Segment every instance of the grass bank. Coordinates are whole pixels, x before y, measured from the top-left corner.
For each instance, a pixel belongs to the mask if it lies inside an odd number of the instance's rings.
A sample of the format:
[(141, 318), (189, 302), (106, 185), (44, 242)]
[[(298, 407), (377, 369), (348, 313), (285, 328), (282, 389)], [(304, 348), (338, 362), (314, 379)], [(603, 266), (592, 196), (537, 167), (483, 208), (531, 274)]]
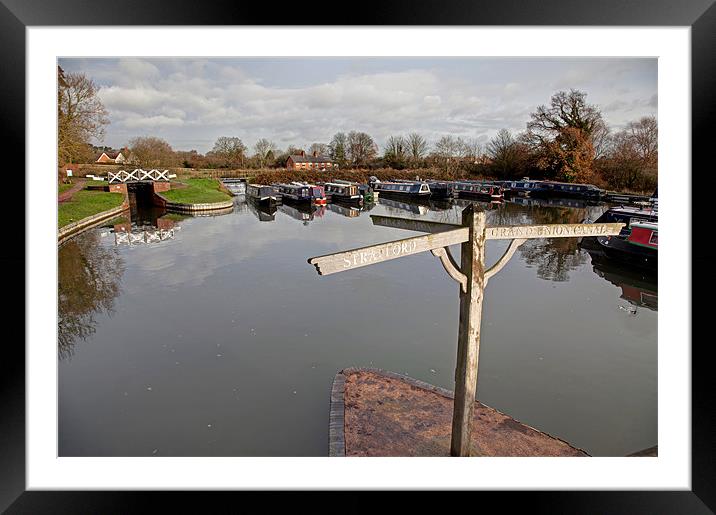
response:
[(117, 207), (121, 205), (124, 199), (124, 195), (120, 193), (114, 193), (99, 191), (95, 191), (81, 190), (74, 194), (71, 200), (58, 204), (58, 229), (68, 224), (108, 210)]
[(194, 204), (215, 203), (230, 200), (231, 196), (221, 190), (221, 185), (218, 180), (210, 179), (188, 179), (182, 183), (186, 186), (175, 188), (174, 184), (171, 190), (160, 193), (163, 197), (172, 202), (187, 204)]

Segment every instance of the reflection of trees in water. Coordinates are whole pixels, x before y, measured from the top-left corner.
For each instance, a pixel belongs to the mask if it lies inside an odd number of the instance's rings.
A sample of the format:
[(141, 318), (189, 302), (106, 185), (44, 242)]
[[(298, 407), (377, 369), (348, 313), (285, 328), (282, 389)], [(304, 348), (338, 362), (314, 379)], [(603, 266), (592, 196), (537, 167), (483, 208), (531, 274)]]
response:
[[(578, 249), (578, 238), (552, 238), (550, 239), (535, 239), (526, 241), (519, 249), (520, 254), (527, 264), (537, 269), (537, 276), (545, 280), (558, 281), (569, 281), (568, 272), (588, 262), (588, 255)], [(574, 224), (579, 223), (587, 216), (584, 209), (533, 206), (526, 207), (515, 204), (507, 203), (503, 209), (488, 214), (488, 225), (565, 224)]]
[(60, 360), (73, 355), (75, 343), (80, 339), (84, 340), (96, 332), (94, 316), (97, 313), (112, 313), (114, 300), (120, 291), (120, 280), (124, 270), (124, 264), (114, 248), (102, 246), (99, 241), (99, 231), (90, 231), (65, 243), (58, 252), (58, 339)]

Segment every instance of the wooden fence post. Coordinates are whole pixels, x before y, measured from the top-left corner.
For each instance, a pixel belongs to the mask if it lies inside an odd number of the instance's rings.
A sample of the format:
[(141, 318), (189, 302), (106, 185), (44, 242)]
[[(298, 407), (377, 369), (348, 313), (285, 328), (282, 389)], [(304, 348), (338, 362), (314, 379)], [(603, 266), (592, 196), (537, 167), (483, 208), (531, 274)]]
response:
[(467, 292), (460, 291), (460, 308), (454, 406), (452, 423), (451, 456), (469, 456), (472, 417), (476, 394), (482, 305), (485, 282), (484, 276), (485, 260), (485, 212), (475, 210), (474, 205), (470, 205), (462, 212), (462, 225), (469, 227), (469, 240), (461, 244), (461, 271), (467, 278)]

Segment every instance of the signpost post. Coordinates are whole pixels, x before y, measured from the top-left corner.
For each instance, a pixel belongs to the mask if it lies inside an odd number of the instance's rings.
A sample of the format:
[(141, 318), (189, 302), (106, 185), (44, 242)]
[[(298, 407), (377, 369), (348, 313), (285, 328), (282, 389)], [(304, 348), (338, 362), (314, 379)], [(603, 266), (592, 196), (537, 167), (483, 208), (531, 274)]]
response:
[[(544, 238), (581, 237), (615, 235), (619, 233), (624, 223), (578, 224), (568, 224), (486, 227), (485, 212), (474, 209), (474, 203), (462, 211), (462, 225), (371, 215), (374, 224), (384, 226), (429, 233), (429, 234), (312, 258), (307, 261), (316, 267), (319, 275), (327, 275), (427, 251), (438, 257), (449, 275), (460, 284), (460, 308), (457, 359), (455, 375), (455, 392), (452, 425), (451, 456), (469, 456), (472, 414), (476, 394), (482, 307), (484, 289), (489, 279), (504, 267), (517, 249), (528, 239)], [(485, 241), (492, 239), (508, 239), (512, 240), (503, 256), (490, 268), (485, 269)], [(461, 261), (459, 267), (450, 253), (449, 246), (461, 243)]]

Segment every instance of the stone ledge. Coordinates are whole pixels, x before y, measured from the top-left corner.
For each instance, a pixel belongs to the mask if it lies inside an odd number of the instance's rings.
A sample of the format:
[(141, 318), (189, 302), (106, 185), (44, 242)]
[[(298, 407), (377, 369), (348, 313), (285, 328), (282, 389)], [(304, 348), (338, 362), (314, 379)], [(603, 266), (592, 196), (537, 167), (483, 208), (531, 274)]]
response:
[[(335, 377), (332, 390), (329, 431), (329, 456), (449, 456), (453, 392), (403, 375), (374, 368), (344, 368)], [(471, 452), (472, 456), (590, 456), (586, 452), (561, 439), (522, 423), (499, 411), (476, 401), (473, 422)]]
[(58, 230), (58, 244), (64, 243), (68, 239), (114, 216), (121, 213), (129, 208), (129, 204), (125, 199), (121, 205), (111, 209), (96, 214), (78, 221), (66, 225)]

